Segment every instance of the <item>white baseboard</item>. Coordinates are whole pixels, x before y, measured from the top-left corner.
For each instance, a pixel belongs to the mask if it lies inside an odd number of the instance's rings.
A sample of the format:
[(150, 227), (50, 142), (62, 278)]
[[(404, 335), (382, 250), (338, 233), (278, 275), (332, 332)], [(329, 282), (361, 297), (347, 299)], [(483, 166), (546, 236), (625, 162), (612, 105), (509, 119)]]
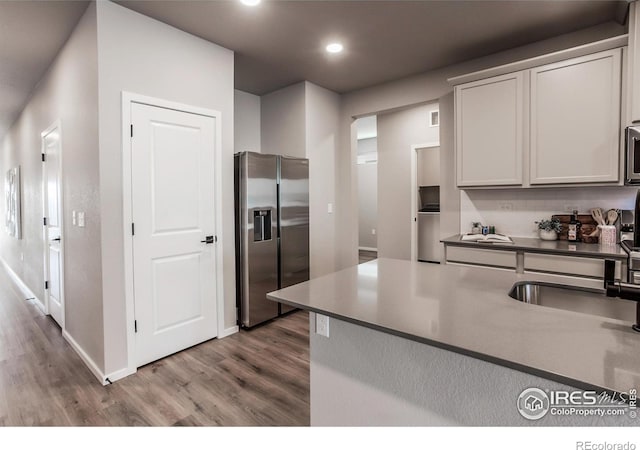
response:
[(76, 352), (94, 375), (104, 385), (108, 384), (105, 376), (93, 360), (66, 330), (62, 330), (62, 335), (65, 339)]
[(223, 331), (218, 334), (218, 339), (221, 339), (225, 337), (229, 336), (238, 332), (239, 331), (239, 327), (238, 326), (234, 326), (223, 330)]
[(21, 292), (27, 298), (33, 299), (35, 303), (42, 312), (46, 314), (45, 307), (43, 303), (26, 285), (22, 280), (11, 268), (4, 259), (0, 258), (0, 262), (7, 272), (9, 276), (12, 280), (16, 286)]
[(109, 374), (105, 377), (105, 382), (102, 384), (109, 384), (107, 380), (107, 379), (112, 382), (119, 380), (128, 376), (136, 373), (138, 371), (136, 370), (131, 370), (128, 368), (124, 368), (119, 370), (118, 370)]
[(377, 252), (378, 250), (377, 248), (367, 247), (360, 247), (357, 249), (365, 251), (373, 251)]

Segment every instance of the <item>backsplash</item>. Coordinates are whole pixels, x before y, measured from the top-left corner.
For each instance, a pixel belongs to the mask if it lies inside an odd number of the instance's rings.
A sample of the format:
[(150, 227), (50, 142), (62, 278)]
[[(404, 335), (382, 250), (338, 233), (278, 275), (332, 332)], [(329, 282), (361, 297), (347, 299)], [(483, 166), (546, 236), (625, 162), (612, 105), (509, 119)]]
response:
[(619, 187), (578, 187), (556, 188), (478, 190), (460, 191), (461, 199), (460, 205), (461, 233), (470, 232), (472, 222), (478, 221), (485, 225), (495, 225), (496, 232), (518, 237), (537, 237), (537, 228), (534, 222), (544, 218), (549, 218), (554, 214), (572, 213), (569, 209), (578, 209), (579, 213), (589, 214), (591, 208), (600, 207), (605, 211), (612, 208), (625, 209), (634, 209), (637, 187)]

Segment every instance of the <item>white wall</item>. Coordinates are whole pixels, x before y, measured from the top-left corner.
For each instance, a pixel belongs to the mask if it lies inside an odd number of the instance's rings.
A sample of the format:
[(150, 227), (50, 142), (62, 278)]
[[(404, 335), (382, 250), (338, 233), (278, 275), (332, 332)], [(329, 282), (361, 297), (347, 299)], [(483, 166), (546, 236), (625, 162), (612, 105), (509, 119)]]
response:
[[(44, 300), (43, 243), (42, 222), (43, 218), (42, 187), (41, 132), (60, 119), (62, 128), (64, 227), (63, 244), (65, 251), (66, 331), (76, 341), (99, 368), (103, 368), (103, 327), (100, 235), (100, 199), (98, 193), (98, 98), (97, 91), (98, 75), (95, 4), (91, 4), (49, 69), (34, 91), (28, 103), (2, 143), (0, 155), (0, 174), (4, 175), (9, 168), (20, 165), (22, 169), (22, 212), (23, 240), (10, 239), (3, 227), (0, 231), (0, 256), (40, 300)], [(87, 220), (84, 228), (72, 227), (71, 210), (85, 211)], [(4, 202), (0, 202), (0, 216), (4, 217)]]
[(334, 271), (335, 239), (335, 224), (332, 213), (328, 213), (328, 204), (335, 205), (335, 163), (339, 126), (340, 96), (333, 92), (308, 82), (301, 82), (266, 95), (261, 98), (261, 118), (262, 152), (267, 153), (309, 158), (310, 268), (311, 277), (317, 277)]
[[(310, 197), (310, 267), (311, 277), (317, 277), (335, 271), (336, 234), (334, 212), (336, 199), (335, 174), (336, 156), (338, 141), (340, 110), (340, 96), (336, 93), (318, 86), (312, 83), (305, 82), (305, 118), (306, 154), (309, 159), (310, 171), (309, 181)], [(331, 203), (332, 213), (327, 209)]]
[(239, 90), (234, 90), (234, 148), (236, 153), (246, 151), (261, 152), (261, 97)]
[(305, 83), (303, 82), (272, 92), (261, 97), (261, 145), (262, 153), (283, 155), (306, 158), (305, 113)]
[(378, 220), (377, 237), (379, 257), (406, 259), (411, 259), (412, 198), (411, 174), (413, 145), (439, 142), (439, 127), (429, 127), (430, 112), (438, 109), (438, 103), (413, 107), (385, 114), (379, 114), (377, 119), (378, 137)]
[(537, 228), (534, 222), (542, 219), (549, 218), (554, 214), (567, 214), (571, 212), (566, 210), (576, 208), (580, 213), (589, 214), (591, 208), (599, 207), (607, 210), (612, 208), (627, 209), (634, 209), (635, 197), (638, 189), (631, 187), (575, 187), (571, 188), (553, 188), (523, 189), (469, 190), (461, 192), (461, 203), (460, 226), (461, 232), (470, 232), (471, 222), (479, 221), (486, 225), (494, 225), (497, 232), (520, 237), (537, 237)]
[(225, 329), (236, 325), (235, 294), (235, 268), (233, 174), (234, 83), (233, 52), (110, 2), (97, 2), (98, 18), (100, 170), (100, 194), (102, 209), (102, 229), (109, 231), (102, 235), (102, 278), (110, 281), (103, 288), (105, 360), (106, 375), (127, 367), (127, 357), (125, 312), (122, 196), (121, 103), (121, 92), (126, 91), (181, 103), (220, 111), (222, 126), (222, 201), (223, 229), (218, 231), (223, 254), (225, 323)]
[(378, 201), (378, 170), (377, 163), (358, 164), (358, 203), (359, 225), (359, 248), (377, 249), (377, 234), (373, 234), (377, 229)]

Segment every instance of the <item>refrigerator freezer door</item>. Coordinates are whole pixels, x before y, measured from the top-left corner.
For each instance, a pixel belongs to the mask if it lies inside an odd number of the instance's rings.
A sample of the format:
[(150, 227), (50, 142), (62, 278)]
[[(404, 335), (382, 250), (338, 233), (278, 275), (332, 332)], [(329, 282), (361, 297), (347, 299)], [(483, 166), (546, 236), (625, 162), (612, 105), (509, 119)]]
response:
[(418, 260), (429, 262), (440, 262), (442, 255), (442, 245), (440, 242), (440, 213), (432, 212), (418, 213)]
[[(280, 257), (281, 288), (309, 280), (309, 184), (308, 180), (309, 170), (309, 160), (286, 157), (281, 157), (280, 172), (280, 201), (279, 206), (280, 228)], [(285, 312), (294, 309), (282, 303), (280, 311)]]
[(245, 152), (237, 156), (236, 160), (239, 165), (238, 178), (236, 185), (239, 217), (236, 225), (241, 227), (238, 253), (240, 257), (239, 270), (239, 299), (242, 326), (250, 327), (278, 316), (278, 304), (267, 299), (265, 294), (278, 289), (278, 253), (277, 228), (277, 156)]

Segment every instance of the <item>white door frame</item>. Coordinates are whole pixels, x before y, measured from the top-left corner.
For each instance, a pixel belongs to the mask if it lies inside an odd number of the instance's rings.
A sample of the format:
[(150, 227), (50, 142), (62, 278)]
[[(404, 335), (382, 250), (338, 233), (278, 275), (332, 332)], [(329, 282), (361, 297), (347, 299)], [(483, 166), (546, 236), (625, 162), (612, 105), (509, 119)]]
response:
[[(65, 242), (66, 242), (64, 230), (64, 198), (63, 169), (62, 128), (61, 121), (59, 118), (41, 133), (41, 154), (45, 155), (45, 137), (57, 129), (59, 136), (58, 140), (59, 154), (59, 167), (58, 174), (59, 178), (60, 200), (59, 206), (60, 242), (60, 301), (62, 308), (62, 314), (60, 326), (63, 332), (66, 330), (65, 325), (65, 312), (66, 308), (64, 280)], [(47, 217), (48, 190), (45, 181), (47, 179), (46, 170), (46, 158), (43, 158), (42, 165), (42, 194), (43, 240), (44, 280), (49, 282), (49, 259), (48, 244), (49, 240), (48, 231), (48, 227), (44, 225), (44, 218)], [(49, 289), (44, 289), (44, 309), (46, 314), (50, 314), (50, 306)]]
[(223, 277), (223, 228), (221, 207), (222, 203), (222, 196), (221, 113), (216, 111), (123, 91), (122, 96), (122, 145), (123, 167), (123, 215), (124, 249), (125, 296), (128, 374), (137, 372), (134, 323), (135, 317), (133, 253), (133, 239), (131, 234), (132, 212), (132, 176), (131, 153), (131, 103), (136, 103), (215, 118), (215, 171), (214, 175), (216, 194), (213, 200), (216, 213), (216, 230), (217, 242), (215, 247), (216, 275), (216, 292), (218, 331), (218, 336), (224, 329), (224, 300)]
[(439, 140), (438, 142), (432, 142), (421, 144), (411, 145), (411, 219), (411, 260), (416, 262), (418, 258), (417, 239), (417, 228), (418, 230), (417, 221), (418, 212), (417, 201), (418, 191), (417, 168), (417, 151), (420, 149), (438, 147), (440, 146)]

